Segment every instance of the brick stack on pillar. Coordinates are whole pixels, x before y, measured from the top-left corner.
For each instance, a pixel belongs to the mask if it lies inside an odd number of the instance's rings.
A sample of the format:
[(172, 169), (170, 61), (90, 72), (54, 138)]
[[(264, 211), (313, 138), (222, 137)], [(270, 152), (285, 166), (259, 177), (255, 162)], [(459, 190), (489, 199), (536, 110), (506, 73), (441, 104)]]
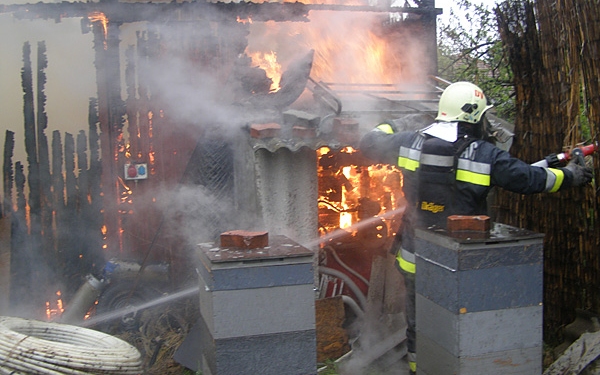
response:
[(313, 252), (284, 236), (269, 236), (267, 232), (232, 231), (221, 234), (221, 244), (199, 244), (198, 255), (202, 263), (198, 269), (200, 285), (200, 328), (199, 369), (205, 375), (228, 375), (251, 374), (271, 375), (291, 374), (304, 375), (317, 373), (317, 364)]
[(417, 374), (424, 375), (450, 374), (465, 375), (499, 375), (518, 374), (529, 375), (542, 373), (543, 281), (543, 235), (501, 224), (486, 225), (487, 217), (450, 217), (447, 231), (417, 230), (416, 256), (417, 362)]

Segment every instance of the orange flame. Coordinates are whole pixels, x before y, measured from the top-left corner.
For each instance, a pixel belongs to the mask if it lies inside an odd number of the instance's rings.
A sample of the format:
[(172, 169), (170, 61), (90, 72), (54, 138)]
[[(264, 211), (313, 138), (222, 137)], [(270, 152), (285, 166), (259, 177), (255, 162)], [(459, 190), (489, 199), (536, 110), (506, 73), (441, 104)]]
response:
[(64, 312), (64, 308), (62, 298), (61, 292), (60, 290), (56, 292), (57, 299), (51, 303), (50, 301), (46, 301), (46, 316), (47, 320), (51, 320), (55, 317), (59, 316)]
[[(349, 185), (353, 188), (347, 188), (345, 184), (342, 187), (343, 194), (342, 192), (342, 198), (341, 202), (342, 206), (345, 210), (350, 209), (349, 203), (350, 199), (349, 196), (354, 189), (353, 185)], [(343, 229), (350, 227), (352, 224), (352, 213), (348, 212), (342, 212), (340, 215), (340, 222), (339, 227)], [(352, 176), (352, 167), (348, 166), (342, 168), (342, 172), (344, 176), (349, 180)]]
[(101, 12), (92, 12), (87, 16), (91, 23), (98, 22), (102, 25), (104, 37), (105, 38), (104, 49), (107, 49), (106, 41), (108, 32), (108, 25), (109, 21), (105, 14)]
[[(353, 165), (354, 161), (361, 160), (347, 155), (355, 154), (359, 156), (358, 151), (351, 147), (347, 147), (335, 152), (324, 146), (316, 152), (319, 162), (319, 200), (320, 224), (327, 233), (338, 228), (345, 229), (349, 228), (360, 220), (361, 201), (367, 200), (377, 203), (380, 208), (380, 212), (371, 212), (370, 215), (383, 214), (398, 209), (405, 204), (401, 190), (402, 184), (402, 176), (399, 170), (391, 166), (376, 165), (366, 166)], [(329, 158), (336, 161), (322, 163), (321, 158)]]
[(270, 90), (274, 92), (280, 90), (280, 83), (282, 71), (282, 67), (277, 61), (277, 56), (275, 52), (271, 51), (267, 53), (262, 52), (257, 52), (248, 54), (251, 58), (253, 64), (265, 70), (267, 77), (271, 78), (272, 82)]
[[(269, 22), (250, 25), (249, 51), (269, 51), (277, 57), (278, 63), (285, 67), (288, 61), (296, 58), (296, 51), (315, 51), (314, 59), (310, 76), (322, 82), (338, 82), (358, 84), (370, 83), (385, 84), (419, 83), (427, 78), (427, 66), (424, 62), (425, 50), (421, 44), (413, 41), (405, 35), (406, 30), (399, 27), (399, 23), (392, 22), (390, 16), (377, 13), (319, 11), (310, 13), (310, 22), (276, 23)], [(267, 64), (261, 63), (261, 67), (266, 69)], [(255, 55), (249, 55), (255, 60)]]
[(237, 19), (236, 19), (238, 23), (247, 24), (252, 24), (253, 22), (251, 17), (250, 17), (243, 19), (238, 16), (237, 15)]

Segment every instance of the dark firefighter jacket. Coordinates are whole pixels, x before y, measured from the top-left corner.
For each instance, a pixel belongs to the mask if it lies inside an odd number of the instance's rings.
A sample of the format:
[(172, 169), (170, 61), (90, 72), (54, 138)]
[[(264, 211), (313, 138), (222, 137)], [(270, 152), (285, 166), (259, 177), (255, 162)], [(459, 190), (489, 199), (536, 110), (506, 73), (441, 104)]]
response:
[(388, 124), (381, 124), (365, 135), (361, 141), (360, 148), (364, 155), (375, 162), (398, 165), (403, 174), (403, 191), (408, 204), (403, 219), (401, 248), (397, 258), (403, 270), (414, 273), (414, 227), (435, 227), (444, 228), (448, 215), (487, 215), (487, 195), (494, 185), (516, 193), (527, 194), (546, 192), (554, 192), (570, 185), (571, 177), (570, 170), (536, 167), (513, 157), (507, 152), (486, 141), (468, 136), (459, 123), (456, 141), (452, 143), (436, 137), (425, 134), (421, 131), (411, 131), (395, 132), (393, 126)]

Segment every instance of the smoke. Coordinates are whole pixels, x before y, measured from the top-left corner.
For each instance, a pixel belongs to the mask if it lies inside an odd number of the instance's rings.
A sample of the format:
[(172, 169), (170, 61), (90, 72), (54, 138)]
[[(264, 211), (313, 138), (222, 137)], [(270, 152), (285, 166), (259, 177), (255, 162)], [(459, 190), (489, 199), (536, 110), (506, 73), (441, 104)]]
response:
[[(366, 83), (402, 83), (418, 81), (426, 74), (425, 54), (420, 45), (409, 38), (404, 30), (392, 27), (388, 18), (379, 14), (344, 12), (310, 12), (310, 22), (271, 22), (248, 25), (230, 21), (219, 24), (207, 21), (205, 25), (153, 26), (145, 22), (122, 26), (121, 63), (122, 98), (126, 99), (125, 67), (128, 63), (125, 50), (136, 43), (138, 36), (147, 40), (153, 35), (159, 35), (160, 41), (167, 49), (156, 49), (158, 53), (136, 61), (137, 85), (143, 82), (149, 90), (147, 99), (161, 104), (171, 124), (191, 125), (224, 135), (231, 135), (252, 119), (248, 114), (249, 100), (253, 94), (241, 86), (241, 80), (255, 64), (248, 64), (246, 54), (255, 51), (275, 52), (283, 71), (312, 49), (316, 52), (310, 76), (320, 81)], [(96, 68), (92, 33), (82, 34), (80, 19), (67, 17), (60, 22), (37, 20), (14, 20), (11, 15), (0, 15), (0, 33), (13, 36), (0, 45), (4, 65), (0, 72), (0, 122), (2, 128), (14, 130), (17, 147), (13, 161), (25, 160), (23, 148), (23, 98), (20, 78), (23, 42), (45, 41), (48, 60), (46, 92), (48, 121), (47, 136), (54, 130), (75, 134), (88, 128), (88, 98), (97, 96)], [(157, 202), (165, 233), (180, 233), (188, 245), (214, 240), (217, 234), (244, 225), (231, 218), (238, 218), (232, 201), (215, 195), (215, 191), (200, 185), (179, 185), (172, 189), (157, 188), (135, 197), (138, 202)], [(263, 108), (253, 108), (257, 111), (268, 112)]]
[(249, 40), (249, 51), (275, 51), (280, 62), (285, 66), (302, 51), (312, 49), (316, 51), (315, 61), (311, 75), (317, 79), (327, 82), (356, 83), (385, 83), (398, 84), (423, 81), (427, 76), (427, 71), (432, 62), (428, 61), (422, 43), (414, 38), (414, 32), (393, 22), (389, 15), (369, 12), (314, 11), (309, 14), (310, 22), (305, 23), (295, 22), (287, 22), (252, 25)]
[(233, 105), (234, 96), (231, 88), (224, 84), (211, 68), (201, 67), (195, 62), (178, 55), (174, 55), (164, 59), (147, 63), (144, 68), (144, 76), (151, 87), (156, 87), (155, 95), (161, 98), (167, 109), (166, 114), (173, 122), (193, 124), (204, 126), (208, 124), (219, 124), (222, 132), (228, 132), (235, 126), (240, 127), (238, 110)]
[(233, 202), (217, 198), (214, 193), (209, 192), (205, 187), (198, 185), (180, 185), (172, 191), (168, 190), (160, 191), (157, 195), (157, 201), (165, 223), (167, 233), (176, 233), (186, 241), (188, 246), (193, 246), (203, 242), (211, 242), (218, 239), (219, 234), (228, 230), (236, 229), (236, 216), (233, 209)]
[[(274, 54), (280, 67), (280, 74), (313, 49), (315, 54), (310, 76), (318, 81), (342, 83), (411, 85), (425, 82), (431, 65), (422, 42), (413, 38), (414, 30), (400, 25), (386, 14), (336, 11), (312, 11), (309, 16), (309, 22), (255, 22), (248, 25), (234, 22), (221, 24), (212, 32), (194, 31), (204, 42), (194, 46), (180, 42), (183, 35), (189, 34), (189, 28), (163, 25), (156, 29), (165, 45), (175, 42), (157, 58), (148, 59), (140, 63), (140, 74), (151, 89), (151, 95), (159, 98), (168, 108), (167, 116), (176, 121), (204, 126), (208, 123), (217, 125), (220, 132), (232, 132), (252, 120), (251, 108), (247, 106), (253, 95), (240, 87), (250, 70), (242, 70), (247, 58), (258, 52)], [(244, 68), (255, 68), (260, 62), (254, 61)], [(205, 45), (211, 38), (218, 47)], [(266, 109), (263, 105), (253, 110), (260, 111)], [(198, 48), (196, 53), (185, 48)], [(259, 103), (268, 105), (268, 99)], [(231, 48), (226, 54), (224, 48)]]

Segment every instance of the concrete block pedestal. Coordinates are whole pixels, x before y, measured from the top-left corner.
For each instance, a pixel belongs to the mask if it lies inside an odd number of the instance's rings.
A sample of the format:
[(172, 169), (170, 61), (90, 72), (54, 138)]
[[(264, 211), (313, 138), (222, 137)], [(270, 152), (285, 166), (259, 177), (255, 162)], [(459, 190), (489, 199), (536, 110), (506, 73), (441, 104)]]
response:
[(198, 324), (200, 330), (199, 367), (204, 375), (274, 374), (307, 375), (317, 373), (317, 364), (313, 252), (283, 236), (273, 236), (266, 247), (253, 249), (221, 248), (214, 244), (200, 244), (197, 253), (202, 265), (198, 268), (200, 287), (200, 308), (201, 318)]
[(454, 238), (443, 232), (428, 230), (417, 230), (416, 261), (417, 356), (418, 360), (417, 374), (424, 375), (454, 374), (467, 375), (542, 374), (543, 282), (543, 234), (536, 233), (500, 224), (494, 224), (487, 238)]

